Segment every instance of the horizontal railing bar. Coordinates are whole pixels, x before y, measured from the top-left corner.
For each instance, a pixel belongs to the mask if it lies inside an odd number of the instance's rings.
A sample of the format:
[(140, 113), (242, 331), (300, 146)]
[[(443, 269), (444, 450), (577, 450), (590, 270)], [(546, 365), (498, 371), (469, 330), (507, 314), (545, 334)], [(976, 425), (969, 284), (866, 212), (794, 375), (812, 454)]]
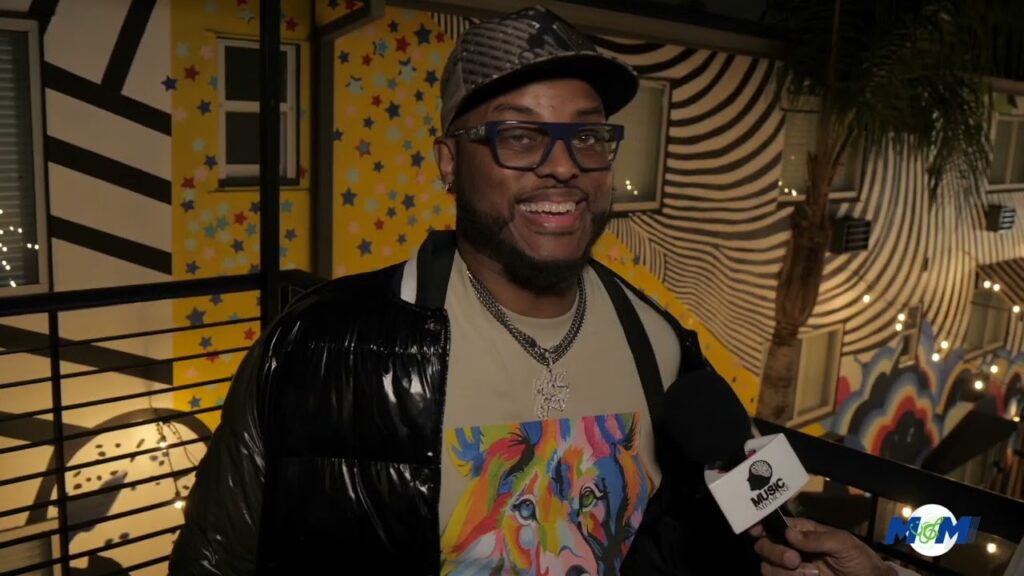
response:
[(71, 472), (120, 460), (129, 459), (133, 457), (144, 456), (153, 453), (176, 448), (182, 448), (189, 445), (206, 441), (212, 438), (212, 434), (206, 434), (201, 436), (180, 442), (174, 443), (168, 443), (166, 448), (155, 447), (124, 454), (78, 464), (67, 468), (64, 472)]
[(54, 444), (54, 440), (52, 437), (44, 440), (35, 441), (22, 444), (5, 448), (0, 448), (0, 455), (36, 448)]
[(101, 405), (110, 404), (123, 401), (171, 393), (223, 383), (231, 381), (231, 377), (226, 377), (184, 385), (168, 386), (148, 391), (90, 401), (67, 405), (63, 408), (65, 412)]
[(42, 502), (38, 502), (28, 505), (6, 510), (0, 510), (0, 518), (1, 518), (35, 510), (41, 508), (45, 508), (59, 503), (57, 499), (53, 499)]
[(103, 517), (74, 524), (69, 524), (67, 530), (69, 534), (85, 528), (97, 526), (106, 522), (144, 513), (164, 507), (172, 505), (179, 497), (175, 497), (167, 500), (109, 515)]
[(0, 384), (0, 390), (2, 390), (19, 387), (49, 382), (51, 381), (51, 376), (43, 376), (45, 377), (40, 377), (13, 382)]
[(71, 495), (66, 498), (67, 502), (75, 501), (101, 495), (106, 493), (124, 490), (154, 482), (158, 482), (170, 478), (177, 476), (186, 476), (196, 470), (198, 466), (191, 466), (189, 467), (180, 469), (132, 481), (100, 488), (87, 492)]
[(85, 431), (67, 435), (64, 438), (65, 441), (73, 440), (81, 438), (93, 436), (108, 432), (115, 431), (162, 422), (176, 420), (199, 414), (220, 410), (221, 406), (213, 406), (211, 407), (202, 408), (192, 411), (188, 411), (172, 414), (110, 426), (92, 429)]
[(42, 531), (38, 533), (0, 542), (0, 550), (10, 547), (40, 539), (54, 536), (59, 533), (59, 529), (56, 528), (48, 530)]
[(260, 274), (247, 274), (198, 279), (69, 291), (56, 292), (10, 297), (4, 299), (5, 306), (0, 312), (0, 317), (5, 317), (50, 312), (58, 312), (135, 303), (260, 290)]
[(134, 570), (139, 570), (168, 561), (169, 557), (169, 554), (149, 560), (138, 563), (124, 568), (124, 573), (131, 574)]
[(784, 433), (807, 471), (886, 499), (909, 504), (940, 503), (956, 516), (965, 515), (979, 516), (985, 519), (983, 526), (984, 532), (999, 536), (1012, 542), (1019, 542), (1024, 534), (1024, 523), (1019, 522), (1024, 516), (1024, 501), (1016, 500), (984, 489), (958, 482), (937, 474), (887, 459), (761, 420), (756, 418), (757, 426), (763, 434)]
[[(179, 442), (169, 443), (166, 448), (154, 447), (77, 464), (66, 468), (63, 472), (68, 473), (83, 469), (150, 454), (161, 451), (184, 447), (193, 444), (205, 442), (212, 438), (212, 434), (204, 434), (204, 435)], [(0, 487), (57, 474), (53, 469), (6, 479), (0, 479)]]
[(93, 554), (97, 554), (128, 545), (152, 539), (161, 536), (174, 533), (180, 530), (184, 524), (179, 524), (175, 526), (155, 531), (138, 536), (116, 541), (112, 543), (73, 554), (68, 557), (69, 561), (73, 561)]
[[(181, 326), (134, 333), (125, 333), (116, 335), (79, 340), (62, 339), (61, 349), (65, 349), (116, 341), (126, 340), (198, 330), (207, 330), (220, 327), (257, 322), (259, 321), (259, 317), (247, 317), (234, 320), (228, 320), (210, 323), (197, 326)], [(19, 354), (30, 354), (42, 352), (49, 353), (50, 346), (39, 346), (41, 347), (13, 348), (0, 350), (0, 356)]]
[(62, 373), (61, 378), (65, 380), (69, 379), (121, 371), (143, 368), (165, 364), (207, 358), (212, 356), (238, 352), (248, 350), (251, 346), (242, 346), (219, 350), (163, 359), (153, 359), (152, 361), (122, 365), (106, 368), (68, 373)]
[(135, 333), (128, 333), (82, 340), (77, 340), (68, 344), (62, 344), (61, 347), (63, 349), (122, 340), (126, 340), (191, 331), (207, 330), (215, 328), (240, 324), (251, 323), (260, 321), (259, 317), (248, 317), (238, 319), (207, 323), (195, 326), (190, 325), (159, 329)]
[(4, 417), (0, 417), (0, 424), (7, 422), (28, 418), (32, 418), (38, 416), (52, 413), (52, 408), (47, 408), (23, 413), (19, 413)]

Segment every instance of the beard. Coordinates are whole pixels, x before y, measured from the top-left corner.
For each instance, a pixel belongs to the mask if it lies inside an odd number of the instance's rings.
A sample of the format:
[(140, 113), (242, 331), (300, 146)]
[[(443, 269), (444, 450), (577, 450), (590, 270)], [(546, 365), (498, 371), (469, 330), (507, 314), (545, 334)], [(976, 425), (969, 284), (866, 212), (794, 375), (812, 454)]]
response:
[(456, 205), (456, 231), (461, 238), (483, 254), (500, 264), (507, 278), (520, 287), (536, 294), (553, 295), (564, 293), (567, 289), (571, 289), (590, 258), (592, 248), (607, 226), (610, 216), (609, 210), (591, 212), (591, 234), (581, 255), (576, 259), (543, 260), (532, 257), (512, 241), (506, 233), (512, 219), (493, 214), (488, 214), (480, 210), (460, 185), (454, 190)]

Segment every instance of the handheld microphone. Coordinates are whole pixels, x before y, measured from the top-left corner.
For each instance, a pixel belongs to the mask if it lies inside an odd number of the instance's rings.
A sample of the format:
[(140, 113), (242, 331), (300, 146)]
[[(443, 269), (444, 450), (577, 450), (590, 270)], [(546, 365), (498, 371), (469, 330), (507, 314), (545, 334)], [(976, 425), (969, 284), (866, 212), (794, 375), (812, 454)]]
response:
[(771, 540), (786, 544), (785, 531), (788, 524), (778, 508), (795, 495), (809, 478), (783, 434), (754, 438), (748, 414), (731, 388), (720, 375), (710, 370), (702, 370), (685, 376), (666, 390), (666, 419), (671, 438), (689, 460), (705, 464), (705, 483), (734, 532), (738, 534), (760, 522)]

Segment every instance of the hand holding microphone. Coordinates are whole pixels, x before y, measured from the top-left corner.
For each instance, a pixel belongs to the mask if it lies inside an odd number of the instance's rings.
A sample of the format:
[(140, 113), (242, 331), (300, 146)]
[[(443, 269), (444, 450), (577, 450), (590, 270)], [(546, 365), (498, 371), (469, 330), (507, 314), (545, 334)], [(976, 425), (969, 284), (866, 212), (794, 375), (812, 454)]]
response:
[(713, 497), (735, 533), (746, 531), (757, 539), (754, 548), (763, 561), (760, 571), (767, 576), (797, 575), (808, 576), (892, 576), (900, 573), (895, 567), (882, 561), (869, 547), (850, 533), (806, 519), (784, 517), (779, 510), (807, 481), (807, 474), (783, 434), (753, 438), (752, 425), (745, 409), (728, 384), (714, 371), (693, 372), (669, 388), (666, 393), (666, 413), (671, 437), (686, 458), (706, 465), (705, 480)]

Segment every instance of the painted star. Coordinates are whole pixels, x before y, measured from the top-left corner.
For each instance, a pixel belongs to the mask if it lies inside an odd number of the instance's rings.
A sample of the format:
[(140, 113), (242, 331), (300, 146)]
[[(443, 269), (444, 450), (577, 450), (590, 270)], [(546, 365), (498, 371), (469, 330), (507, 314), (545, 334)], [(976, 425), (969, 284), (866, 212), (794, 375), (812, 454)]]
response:
[(388, 192), (388, 199), (391, 201), (395, 201), (397, 200), (398, 192), (393, 189)]
[(254, 223), (250, 223), (246, 228), (246, 233), (248, 237), (254, 237), (258, 232), (258, 226)]
[(434, 86), (439, 80), (435, 70), (428, 70), (425, 77), (425, 81), (433, 88)]
[(203, 350), (205, 350), (213, 346), (212, 342), (212, 338), (208, 336), (202, 336), (199, 345)]
[(407, 223), (409, 227), (414, 227), (418, 224), (418, 220), (415, 215), (410, 215), (407, 220)]
[(201, 405), (201, 400), (197, 397), (194, 394), (188, 402), (190, 406), (191, 409), (199, 409)]
[(254, 340), (256, 332), (255, 331), (251, 326), (244, 331), (244, 337), (246, 341), (250, 341)]
[(367, 117), (363, 119), (363, 124), (364, 128), (368, 129), (372, 129), (374, 122), (372, 118), (368, 116)]
[(413, 196), (409, 194), (405, 194), (402, 204), (407, 210), (411, 209), (415, 207), (415, 200)]
[(360, 253), (360, 256), (364, 256), (372, 254), (372, 243), (364, 238), (358, 245), (357, 247)]
[(214, 238), (216, 235), (217, 229), (212, 223), (204, 228), (204, 235), (208, 238)]
[(386, 109), (390, 121), (400, 116), (400, 106), (392, 101), (391, 101)]
[(217, 90), (218, 88), (218, 78), (216, 75), (212, 75), (208, 80), (208, 84), (213, 90)]
[(442, 31), (438, 31), (435, 35), (435, 41), (436, 43), (440, 43), (444, 42), (445, 38), (445, 33)]
[(346, 88), (350, 94), (357, 95), (361, 95), (363, 92), (363, 82), (362, 78), (350, 75), (349, 80), (346, 84)]
[(401, 36), (396, 39), (396, 51), (399, 52), (406, 53), (406, 52), (410, 45), (408, 41), (405, 36)]
[(417, 90), (414, 94), (415, 100), (418, 102), (422, 102), (424, 98), (425, 94), (422, 90)]
[(424, 125), (429, 126), (433, 125), (433, 120), (431, 116), (426, 114), (423, 118)]
[(413, 149), (413, 145), (411, 141), (409, 140), (405, 140), (402, 145), (403, 149), (406, 151), (412, 150)]
[(378, 173), (381, 173), (383, 169), (383, 163), (379, 160), (375, 162), (373, 166), (373, 170)]
[(374, 42), (374, 53), (377, 55), (383, 56), (387, 55), (389, 51), (389, 47), (385, 39), (379, 39)]
[(285, 27), (287, 31), (294, 31), (297, 29), (298, 23), (293, 17), (288, 17), (285, 23)]
[(348, 188), (341, 194), (343, 202), (343, 206), (348, 205), (355, 206), (355, 201), (358, 195), (356, 193), (352, 192), (351, 188)]
[(360, 157), (366, 156), (371, 154), (371, 144), (361, 139), (359, 143), (355, 148), (359, 153)]
[(223, 301), (223, 297), (219, 294), (215, 294), (210, 297), (209, 301), (215, 306), (220, 305)]
[(250, 265), (249, 273), (252, 274), (259, 273), (260, 269), (260, 268), (259, 264), (255, 264), (255, 263)]
[(374, 223), (375, 229), (379, 231), (383, 229), (384, 225), (384, 221), (378, 218)]
[(197, 108), (201, 115), (205, 115), (211, 112), (211, 102), (201, 99), (199, 104)]
[(185, 78), (194, 82), (199, 76), (199, 72), (193, 64), (184, 69)]
[(209, 169), (212, 169), (218, 165), (218, 163), (215, 155), (206, 155), (204, 162), (205, 166)]
[(436, 216), (436, 215), (440, 215), (442, 211), (442, 209), (440, 205), (435, 204), (432, 209), (433, 214)]
[(364, 54), (362, 58), (362, 64), (365, 66), (370, 66), (372, 63), (372, 59), (373, 59), (372, 55), (368, 54)]
[(232, 244), (231, 247), (236, 254), (244, 251), (244, 245), (243, 241), (239, 239), (235, 239)]
[(339, 62), (342, 64), (347, 64), (350, 60), (350, 53), (349, 53), (345, 51), (341, 51), (338, 56)]
[(177, 80), (168, 75), (161, 83), (164, 87), (166, 91), (176, 90), (177, 86)]
[(430, 126), (428, 132), (431, 138), (436, 137), (438, 133), (438, 129), (434, 126)]
[(284, 237), (287, 241), (294, 241), (298, 235), (295, 228), (291, 228), (286, 230)]
[(399, 24), (395, 21), (391, 20), (388, 25), (389, 32), (392, 33), (397, 33), (399, 28)]
[(406, 242), (406, 235), (404, 234), (399, 234), (397, 240), (398, 244), (403, 246)]
[(181, 186), (182, 188), (191, 189), (195, 189), (194, 178), (192, 177), (184, 177)]
[(260, 203), (258, 202), (251, 202), (250, 206), (249, 211), (255, 214), (259, 214), (260, 210)]
[(371, 100), (371, 105), (372, 105), (379, 108), (381, 106), (382, 102), (380, 95), (374, 95)]
[(397, 81), (393, 78), (389, 78), (386, 83), (388, 89), (394, 90), (398, 87)]
[(247, 24), (252, 23), (256, 18), (252, 11), (247, 7), (241, 10), (239, 14), (239, 18)]
[(199, 326), (204, 324), (205, 312), (195, 307), (194, 306), (192, 310), (186, 317), (190, 324), (190, 326)]
[(194, 260), (186, 264), (186, 273), (192, 275), (196, 275), (200, 268), (200, 267), (195, 260)]
[(417, 168), (421, 168), (424, 160), (424, 156), (418, 151), (410, 157), (412, 166)]
[(344, 134), (340, 129), (336, 128), (335, 129), (332, 135), (333, 141), (338, 142), (342, 140)]
[(291, 213), (294, 205), (291, 200), (286, 200), (281, 203), (281, 213)]
[(394, 218), (397, 214), (397, 210), (392, 206), (387, 209), (386, 214), (387, 218)]
[(219, 217), (216, 222), (216, 227), (217, 225), (218, 230), (225, 230), (228, 226), (228, 222), (227, 218), (223, 217)]
[(283, 259), (287, 258), (288, 254), (288, 248), (283, 246), (282, 246), (280, 247), (279, 248), (279, 256), (282, 260)]
[(428, 29), (421, 23), (420, 27), (414, 32), (415, 36), (417, 37), (418, 45), (430, 44), (431, 31)]
[(187, 213), (195, 209), (194, 206), (194, 200), (184, 200), (180, 205), (186, 214)]

